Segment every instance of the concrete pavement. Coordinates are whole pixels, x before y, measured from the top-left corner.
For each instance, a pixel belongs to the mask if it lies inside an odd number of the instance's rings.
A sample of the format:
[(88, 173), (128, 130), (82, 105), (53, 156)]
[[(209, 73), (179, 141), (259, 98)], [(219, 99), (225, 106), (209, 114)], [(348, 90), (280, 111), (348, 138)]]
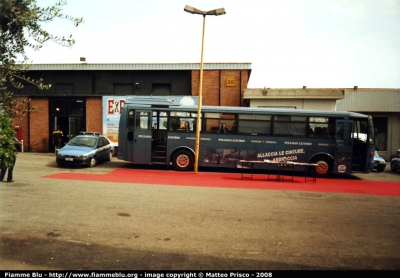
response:
[[(14, 174), (14, 183), (0, 183), (0, 212), (0, 269), (58, 269), (71, 270), (96, 269), (154, 270), (237, 269), (265, 270), (330, 269), (400, 269), (400, 198), (369, 195), (340, 194), (291, 191), (274, 191), (172, 186), (161, 185), (112, 183), (47, 179), (41, 177), (62, 171), (99, 173), (106, 173), (118, 167), (134, 167), (116, 159), (93, 168), (58, 168), (53, 154), (22, 153), (18, 156)], [(400, 173), (385, 173), (358, 174), (354, 177), (398, 181)]]

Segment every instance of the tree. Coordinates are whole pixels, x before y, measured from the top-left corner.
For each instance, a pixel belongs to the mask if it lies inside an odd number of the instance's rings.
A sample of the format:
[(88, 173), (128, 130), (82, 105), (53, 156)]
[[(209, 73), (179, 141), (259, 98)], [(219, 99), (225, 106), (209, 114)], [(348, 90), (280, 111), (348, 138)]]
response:
[(35, 109), (35, 107), (28, 108), (27, 101), (15, 100), (12, 93), (8, 90), (9, 86), (13, 86), (20, 89), (23, 88), (23, 83), (28, 83), (33, 85), (42, 90), (50, 89), (51, 84), (44, 84), (42, 79), (34, 80), (25, 74), (29, 69), (29, 58), (26, 54), (26, 49), (29, 48), (39, 51), (47, 41), (52, 41), (64, 47), (71, 47), (75, 42), (71, 35), (65, 37), (56, 36), (48, 32), (44, 29), (43, 24), (51, 22), (57, 18), (64, 19), (73, 22), (76, 27), (83, 22), (83, 18), (76, 18), (62, 13), (63, 6), (67, 5), (67, 0), (59, 0), (53, 6), (47, 7), (38, 7), (36, 0), (1, 0), (0, 3), (0, 156), (3, 162), (7, 167), (12, 165), (12, 159), (15, 155), (12, 141), (15, 133), (12, 129), (11, 124), (13, 118), (21, 118), (27, 113)]

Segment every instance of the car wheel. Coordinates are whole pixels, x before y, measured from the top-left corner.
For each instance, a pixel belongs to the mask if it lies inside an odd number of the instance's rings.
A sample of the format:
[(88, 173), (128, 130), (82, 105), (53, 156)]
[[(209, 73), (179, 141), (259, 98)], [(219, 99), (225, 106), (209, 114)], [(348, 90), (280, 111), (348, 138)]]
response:
[(396, 172), (396, 170), (392, 164), (391, 167), (391, 172)]
[(311, 163), (318, 164), (318, 166), (310, 168), (310, 172), (311, 170), (312, 174), (315, 174), (319, 176), (325, 176), (329, 175), (332, 171), (333, 167), (333, 163), (331, 159), (325, 156), (317, 156), (311, 160)]
[(93, 167), (97, 166), (97, 158), (98, 157), (94, 156), (90, 159), (90, 167)]
[(108, 156), (107, 161), (111, 161), (113, 156), (113, 152), (111, 150)]
[(385, 166), (377, 166), (377, 172), (383, 172), (385, 170)]
[(194, 163), (194, 157), (192, 153), (190, 151), (186, 150), (182, 150), (175, 152), (172, 158), (172, 163), (175, 170), (180, 171), (188, 171), (192, 169), (193, 169)]

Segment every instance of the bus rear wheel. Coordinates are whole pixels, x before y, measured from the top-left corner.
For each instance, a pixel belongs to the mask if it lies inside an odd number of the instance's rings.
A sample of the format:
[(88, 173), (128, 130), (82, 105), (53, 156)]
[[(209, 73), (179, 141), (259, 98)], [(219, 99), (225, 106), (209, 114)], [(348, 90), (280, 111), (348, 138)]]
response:
[(329, 175), (332, 171), (333, 167), (333, 164), (332, 159), (329, 158), (325, 156), (318, 156), (314, 158), (313, 158), (311, 162), (311, 163), (318, 164), (318, 165), (310, 170), (314, 172), (312, 173), (320, 176), (325, 176)]
[(193, 169), (194, 161), (194, 157), (192, 153), (190, 151), (186, 150), (179, 150), (173, 154), (172, 161), (173, 166), (175, 170), (180, 171), (188, 171)]

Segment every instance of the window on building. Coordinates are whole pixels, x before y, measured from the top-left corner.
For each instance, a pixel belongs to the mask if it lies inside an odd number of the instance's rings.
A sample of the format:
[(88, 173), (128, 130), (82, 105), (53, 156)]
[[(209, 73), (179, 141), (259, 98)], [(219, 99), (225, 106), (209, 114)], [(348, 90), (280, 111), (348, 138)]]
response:
[(155, 96), (164, 96), (171, 95), (171, 84), (152, 84), (152, 95)]

